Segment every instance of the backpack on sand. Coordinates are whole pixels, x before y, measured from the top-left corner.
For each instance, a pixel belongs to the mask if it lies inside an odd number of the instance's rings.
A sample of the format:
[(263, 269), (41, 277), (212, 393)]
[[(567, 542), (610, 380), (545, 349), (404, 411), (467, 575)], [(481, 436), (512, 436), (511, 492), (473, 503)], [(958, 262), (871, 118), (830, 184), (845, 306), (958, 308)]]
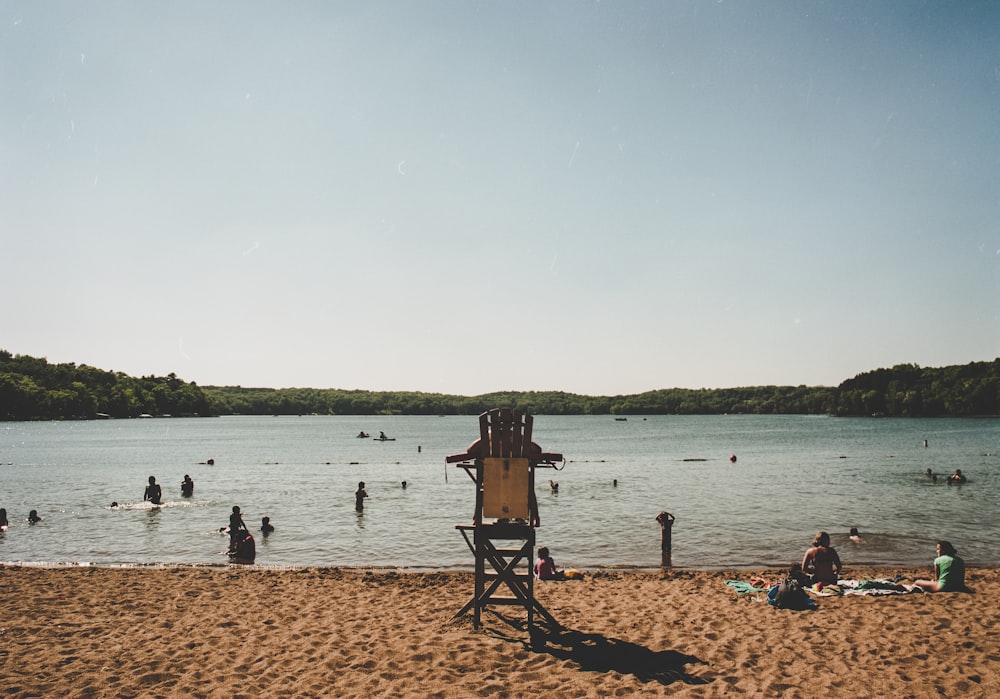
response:
[(815, 604), (808, 596), (802, 588), (798, 581), (793, 578), (787, 578), (778, 585), (773, 598), (772, 604), (775, 608), (795, 610), (803, 610), (813, 608)]

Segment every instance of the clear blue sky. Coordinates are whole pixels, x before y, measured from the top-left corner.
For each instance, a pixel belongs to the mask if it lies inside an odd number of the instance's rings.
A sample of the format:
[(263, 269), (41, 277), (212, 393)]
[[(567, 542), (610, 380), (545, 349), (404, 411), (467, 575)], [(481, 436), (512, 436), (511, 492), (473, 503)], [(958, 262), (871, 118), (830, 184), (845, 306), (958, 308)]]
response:
[(9, 2), (0, 2), (0, 349), (139, 375), (174, 373), (199, 384), (481, 393), (496, 390), (560, 390), (590, 394), (634, 393), (658, 388), (836, 384), (863, 371), (907, 362), (936, 367), (1000, 357), (1000, 2), (738, 2), (732, 1), (454, 2)]

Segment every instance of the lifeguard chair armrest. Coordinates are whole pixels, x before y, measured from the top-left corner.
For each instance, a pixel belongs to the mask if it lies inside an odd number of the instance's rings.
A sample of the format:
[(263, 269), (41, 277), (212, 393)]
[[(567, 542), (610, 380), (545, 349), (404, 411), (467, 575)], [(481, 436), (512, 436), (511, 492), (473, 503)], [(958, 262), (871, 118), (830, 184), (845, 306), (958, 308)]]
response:
[[(558, 453), (543, 453), (534, 453), (528, 458), (532, 461), (551, 462), (560, 462), (564, 461), (563, 455)], [(479, 453), (474, 453), (464, 452), (464, 453), (449, 455), (445, 458), (446, 463), (455, 463), (460, 462), (473, 461), (479, 457)]]

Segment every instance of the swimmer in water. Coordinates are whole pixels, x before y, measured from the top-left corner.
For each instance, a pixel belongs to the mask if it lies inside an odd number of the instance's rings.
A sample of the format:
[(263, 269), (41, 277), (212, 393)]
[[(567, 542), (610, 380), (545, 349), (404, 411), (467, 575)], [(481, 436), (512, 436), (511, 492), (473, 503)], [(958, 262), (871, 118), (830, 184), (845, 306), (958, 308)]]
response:
[(365, 487), (365, 482), (359, 482), (358, 487), (355, 493), (356, 501), (356, 512), (362, 512), (364, 508), (364, 499), (368, 497)]
[(862, 538), (860, 537), (859, 532), (857, 527), (852, 527), (850, 530), (850, 535), (849, 537), (852, 542), (857, 543), (864, 543)]
[(948, 477), (947, 481), (949, 485), (954, 484), (961, 484), (966, 483), (967, 479), (962, 473), (961, 469), (956, 469), (955, 473)]
[(148, 484), (145, 489), (143, 501), (149, 501), (154, 505), (161, 505), (161, 489), (160, 485), (156, 483), (155, 477), (151, 475), (148, 479)]
[(262, 518), (262, 525), (260, 531), (265, 535), (266, 535), (275, 531), (274, 526), (270, 522), (270, 518), (266, 516)]
[(35, 524), (43, 520), (39, 514), (38, 516), (37, 510), (30, 510), (28, 517), (28, 522), (31, 524)]

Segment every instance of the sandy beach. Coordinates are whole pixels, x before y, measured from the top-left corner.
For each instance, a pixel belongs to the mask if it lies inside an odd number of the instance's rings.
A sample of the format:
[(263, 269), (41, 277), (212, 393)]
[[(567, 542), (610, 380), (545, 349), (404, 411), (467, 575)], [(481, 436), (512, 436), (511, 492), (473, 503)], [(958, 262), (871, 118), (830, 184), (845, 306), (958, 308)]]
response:
[[(1000, 694), (1000, 630), (996, 601), (1000, 595), (1000, 570), (971, 568), (967, 577), (972, 593), (823, 597), (816, 611), (798, 612), (772, 609), (759, 594), (736, 594), (725, 581), (780, 577), (780, 571), (714, 571), (596, 572), (579, 581), (537, 583), (535, 596), (565, 628), (551, 631), (533, 646), (525, 629), (523, 610), (513, 606), (488, 609), (477, 632), (469, 615), (453, 618), (472, 593), (471, 572), (419, 573), (340, 568), (271, 569), (250, 567), (56, 568), (0, 567), (0, 688), (6, 697), (510, 697), (701, 696), (867, 697), (995, 696)], [(847, 569), (845, 578), (926, 577), (927, 569)]]

